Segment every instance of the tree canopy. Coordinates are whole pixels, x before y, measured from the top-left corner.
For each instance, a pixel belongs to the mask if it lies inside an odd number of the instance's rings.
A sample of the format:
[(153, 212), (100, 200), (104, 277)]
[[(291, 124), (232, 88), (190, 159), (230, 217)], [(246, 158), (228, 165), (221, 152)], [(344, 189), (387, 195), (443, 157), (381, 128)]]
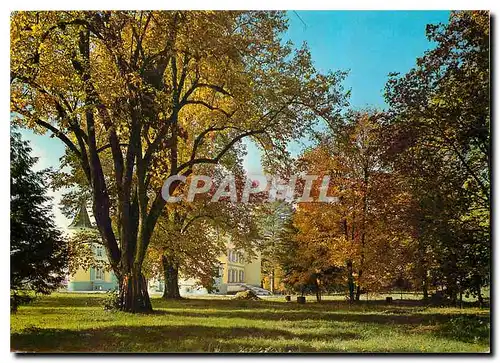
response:
[[(290, 139), (300, 136), (319, 118), (333, 119), (346, 99), (339, 84), (344, 73), (321, 74), (315, 70), (307, 47), (295, 48), (281, 39), (287, 25), (285, 12), (136, 11), (28, 11), (11, 14), (11, 110), (14, 114), (14, 122), (39, 132), (50, 132), (64, 142), (80, 166), (91, 190), (94, 215), (112, 268), (120, 282), (121, 309), (134, 312), (151, 310), (142, 268), (148, 245), (165, 203), (161, 195), (161, 184), (169, 175), (189, 175), (198, 164), (216, 164), (245, 137), (252, 137), (273, 156), (283, 150)], [(172, 184), (172, 193), (179, 184)]]

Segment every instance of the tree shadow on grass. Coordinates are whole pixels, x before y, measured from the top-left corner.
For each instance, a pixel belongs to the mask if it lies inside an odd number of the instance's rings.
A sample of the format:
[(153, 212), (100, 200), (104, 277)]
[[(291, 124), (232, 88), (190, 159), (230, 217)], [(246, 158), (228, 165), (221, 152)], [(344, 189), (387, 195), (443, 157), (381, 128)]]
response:
[(186, 299), (182, 301), (171, 301), (159, 299), (153, 299), (153, 305), (155, 310), (162, 312), (162, 309), (173, 310), (179, 309), (185, 311), (188, 309), (195, 310), (203, 310), (207, 311), (214, 310), (221, 312), (239, 310), (246, 310), (250, 313), (260, 317), (264, 313), (269, 313), (269, 309), (271, 315), (281, 312), (284, 314), (294, 313), (299, 315), (301, 319), (308, 314), (317, 316), (321, 321), (331, 313), (344, 313), (349, 314), (364, 313), (404, 315), (411, 315), (426, 310), (430, 306), (422, 301), (410, 300), (396, 301), (392, 304), (387, 304), (383, 301), (361, 301), (354, 303), (350, 303), (346, 301), (326, 301), (319, 303), (298, 304), (293, 302), (289, 303), (263, 300), (259, 301), (212, 300), (198, 299)]
[(90, 294), (83, 296), (40, 296), (35, 299), (33, 303), (28, 306), (43, 307), (58, 307), (56, 308), (65, 307), (82, 307), (103, 306), (106, 296), (103, 294)]
[[(308, 303), (305, 305), (298, 304), (294, 302), (276, 301), (271, 301), (264, 299), (257, 301), (245, 301), (218, 299), (195, 299), (165, 300), (160, 297), (154, 296), (152, 300), (154, 308), (203, 308), (208, 309), (213, 308), (219, 310), (241, 308), (257, 309), (258, 308), (277, 309), (286, 311), (293, 310), (303, 311), (306, 310), (317, 311), (360, 310), (370, 309), (372, 311), (381, 311), (391, 308), (395, 309), (404, 308), (416, 308), (429, 306), (421, 300), (395, 300), (391, 305), (387, 305), (384, 300), (359, 301), (355, 303), (340, 300), (324, 301), (320, 303)], [(88, 294), (80, 296), (71, 295), (65, 296), (63, 295), (37, 298), (31, 306), (40, 307), (71, 307), (102, 306), (106, 298), (106, 294)], [(473, 303), (469, 304), (463, 306), (476, 306)]]
[[(73, 330), (29, 328), (11, 335), (11, 350), (19, 352), (119, 352), (273, 352), (277, 351), (308, 352), (318, 351), (311, 345), (313, 341), (349, 340), (362, 338), (357, 334), (346, 332), (330, 334), (295, 334), (284, 330), (260, 328), (244, 328), (238, 327), (232, 328), (195, 325), (183, 325), (181, 326), (115, 326), (95, 329)], [(258, 339), (254, 344), (251, 339)]]
[(274, 321), (290, 321), (294, 322), (307, 320), (329, 322), (337, 322), (359, 324), (369, 324), (398, 326), (408, 332), (412, 330), (413, 335), (419, 328), (424, 327), (430, 328), (429, 333), (437, 337), (451, 340), (488, 345), (490, 341), (490, 314), (481, 315), (465, 314), (458, 313), (454, 314), (423, 314), (407, 313), (403, 310), (399, 311), (391, 310), (379, 313), (329, 313), (290, 311), (284, 312), (278, 311), (274, 312), (237, 310), (239, 311), (190, 311), (186, 312), (178, 311), (158, 311), (157, 313), (166, 315), (201, 318), (220, 318)]
[[(423, 325), (445, 323), (455, 317), (469, 316), (465, 314), (417, 314), (405, 311), (400, 312), (392, 310), (382, 311), (379, 313), (359, 313), (353, 312), (349, 313), (339, 312), (297, 311), (276, 311), (272, 312), (266, 311), (240, 310), (220, 310), (216, 311), (204, 310), (197, 311), (169, 310), (156, 310), (155, 314), (176, 316), (181, 317), (208, 318), (227, 318), (232, 319), (237, 318), (253, 320), (280, 321), (298, 321), (311, 320), (318, 321), (367, 323), (393, 325), (391, 324), (403, 325)], [(476, 317), (485, 321), (489, 321), (489, 314), (481, 317), (470, 315)]]
[(439, 330), (437, 330), (435, 334), (439, 336), (443, 336), (451, 339), (469, 343), (478, 343), (486, 345), (490, 344), (490, 319), (482, 316), (468, 315), (464, 315), (466, 314), (449, 319), (445, 324), (441, 325)]

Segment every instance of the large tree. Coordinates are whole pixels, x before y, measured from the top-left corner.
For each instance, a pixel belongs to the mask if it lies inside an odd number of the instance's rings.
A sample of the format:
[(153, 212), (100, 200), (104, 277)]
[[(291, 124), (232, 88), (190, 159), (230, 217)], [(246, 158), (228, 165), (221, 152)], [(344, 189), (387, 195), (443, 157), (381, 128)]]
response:
[[(297, 238), (301, 246), (298, 256), (319, 273), (344, 270), (350, 301), (359, 300), (363, 289), (378, 290), (387, 286), (399, 264), (405, 261), (403, 244), (407, 236), (404, 232), (402, 214), (406, 200), (405, 193), (398, 185), (391, 169), (384, 165), (382, 158), (383, 145), (381, 135), (385, 117), (384, 113), (373, 111), (355, 111), (347, 113), (343, 119), (334, 129), (324, 133), (319, 145), (305, 152), (300, 162), (309, 175), (330, 175), (329, 195), (339, 198), (335, 203), (319, 203), (303, 202), (298, 204), (294, 222), (299, 231)], [(320, 191), (320, 182), (313, 183), (312, 194), (317, 197)]]
[(407, 189), (415, 202), (409, 221), (419, 245), (417, 252), (423, 290), (426, 296), (428, 280), (446, 288), (446, 292), (453, 300), (467, 290), (481, 297), (481, 287), (489, 283), (490, 242), (489, 237), (491, 160), (490, 127), (490, 32), (489, 12), (483, 11), (460, 11), (451, 13), (448, 24), (427, 25), (427, 37), (437, 45), (417, 60), (417, 66), (404, 75), (393, 74), (386, 87), (386, 98), (390, 106), (390, 116), (387, 130), (391, 135), (389, 156), (392, 152), (393, 165), (403, 177)]
[[(149, 254), (148, 265), (157, 271), (163, 269), (165, 284), (164, 298), (180, 298), (178, 282), (180, 272), (184, 278), (194, 278), (203, 286), (209, 289), (213, 284), (213, 280), (219, 270), (220, 256), (227, 253), (227, 245), (229, 241), (235, 249), (245, 251), (248, 258), (254, 257), (258, 232), (254, 216), (255, 203), (234, 203), (223, 200), (212, 202), (211, 198), (216, 190), (214, 186), (209, 192), (200, 195), (192, 202), (185, 202), (172, 205), (165, 209), (158, 221), (158, 226), (155, 230), (152, 241), (148, 250)], [(235, 176), (222, 168), (217, 168), (212, 175), (216, 186), (220, 185), (225, 176)], [(238, 195), (241, 195), (242, 178), (237, 178)]]
[(59, 287), (64, 279), (67, 266), (67, 244), (60, 231), (56, 228), (52, 211), (51, 198), (46, 195), (48, 184), (48, 170), (34, 171), (33, 169), (38, 159), (30, 155), (31, 149), (27, 141), (23, 141), (19, 132), (11, 131), (11, 165), (10, 169), (11, 177), (10, 219), (11, 227), (11, 245), (10, 249), (11, 269), (10, 281), (11, 295), (11, 308), (15, 311), (19, 303), (27, 298), (30, 292), (47, 294)]
[[(214, 164), (245, 137), (252, 137), (270, 150), (283, 150), (289, 139), (301, 135), (319, 117), (332, 118), (345, 98), (337, 84), (344, 77), (341, 73), (318, 74), (312, 65), (306, 46), (296, 50), (281, 39), (287, 23), (284, 12), (81, 11), (13, 12), (11, 19), (11, 108), (15, 122), (40, 132), (50, 132), (64, 143), (78, 161), (91, 189), (94, 215), (112, 268), (120, 282), (120, 305), (123, 311), (138, 312), (152, 310), (142, 270), (143, 261), (156, 223), (166, 203), (161, 196), (162, 183), (170, 175), (190, 175), (195, 165), (203, 163)], [(112, 160), (108, 174), (103, 161)], [(172, 183), (169, 191), (173, 193), (180, 183)]]

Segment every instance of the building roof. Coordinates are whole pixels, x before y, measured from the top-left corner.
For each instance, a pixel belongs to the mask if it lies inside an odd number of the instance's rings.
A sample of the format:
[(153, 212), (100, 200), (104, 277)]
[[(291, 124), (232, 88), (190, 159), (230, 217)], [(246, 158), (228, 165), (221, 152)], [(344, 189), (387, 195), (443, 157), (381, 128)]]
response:
[(79, 210), (72, 222), (69, 226), (68, 228), (70, 229), (83, 228), (94, 228), (94, 227), (91, 222), (87, 210), (86, 206), (86, 202), (84, 200), (80, 206)]

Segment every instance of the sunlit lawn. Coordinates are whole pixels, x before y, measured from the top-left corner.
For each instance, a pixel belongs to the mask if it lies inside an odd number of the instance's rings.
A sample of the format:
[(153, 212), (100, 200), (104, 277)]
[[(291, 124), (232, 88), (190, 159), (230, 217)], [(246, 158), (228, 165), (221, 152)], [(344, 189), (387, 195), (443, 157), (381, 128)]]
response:
[(40, 299), (31, 305), (21, 307), (18, 313), (11, 316), (11, 347), (12, 351), (37, 352), (279, 352), (489, 352), (489, 309), (469, 308), (441, 308), (418, 306), (414, 302), (386, 304), (382, 301), (370, 302), (363, 301), (355, 305), (334, 298), (321, 303), (308, 302), (305, 306), (292, 302), (286, 303), (283, 298), (259, 301), (236, 301), (221, 299), (193, 299), (170, 302), (163, 301), (158, 297), (153, 298), (155, 314), (137, 315), (105, 311), (102, 306), (103, 294), (55, 294)]

